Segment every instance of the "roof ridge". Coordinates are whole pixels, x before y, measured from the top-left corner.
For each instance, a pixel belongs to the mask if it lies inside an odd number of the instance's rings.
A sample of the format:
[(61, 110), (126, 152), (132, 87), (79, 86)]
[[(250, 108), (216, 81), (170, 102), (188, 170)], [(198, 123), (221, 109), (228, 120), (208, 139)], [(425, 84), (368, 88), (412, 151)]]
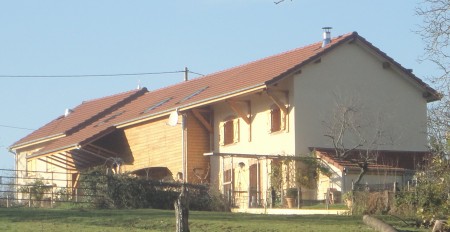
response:
[[(228, 68), (224, 70), (217, 71), (209, 74), (186, 81), (180, 82), (170, 85), (159, 88), (149, 91), (149, 93), (151, 92), (155, 92), (174, 87), (175, 86), (179, 85), (183, 85), (184, 83), (202, 80), (202, 79), (228, 72), (259, 62), (279, 56), (280, 56), (301, 50), (306, 49), (304, 48), (310, 47), (321, 44), (322, 42), (323, 41), (319, 41), (310, 44), (292, 49), (275, 54), (271, 55), (261, 58), (250, 61), (243, 64), (238, 65)], [(342, 37), (353, 35), (357, 35), (357, 32), (348, 32), (350, 33), (343, 34), (332, 38), (331, 41), (338, 39)]]
[(128, 93), (137, 92), (143, 89), (145, 88), (143, 88), (141, 89), (134, 89), (118, 93), (113, 94), (111, 95), (95, 98), (90, 99), (86, 100), (83, 100), (81, 104), (75, 107), (79, 107), (82, 104), (95, 101), (102, 100), (108, 98), (117, 96), (122, 95), (124, 95)]

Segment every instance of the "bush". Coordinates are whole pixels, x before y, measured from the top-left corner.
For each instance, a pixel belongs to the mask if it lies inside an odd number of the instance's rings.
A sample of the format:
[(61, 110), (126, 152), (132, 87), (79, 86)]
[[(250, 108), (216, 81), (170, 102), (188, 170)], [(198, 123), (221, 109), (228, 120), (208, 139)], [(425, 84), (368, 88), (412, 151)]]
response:
[[(168, 209), (174, 209), (174, 203), (180, 194), (182, 183), (173, 182), (169, 183), (167, 182), (153, 181), (131, 176), (127, 174), (105, 175), (106, 170), (100, 166), (81, 175), (80, 182), (80, 194), (85, 200), (93, 203), (94, 207), (101, 208), (145, 208)], [(189, 205), (192, 210), (209, 210), (220, 211), (229, 210), (223, 196), (215, 191), (211, 191), (208, 186), (187, 184), (189, 199)]]

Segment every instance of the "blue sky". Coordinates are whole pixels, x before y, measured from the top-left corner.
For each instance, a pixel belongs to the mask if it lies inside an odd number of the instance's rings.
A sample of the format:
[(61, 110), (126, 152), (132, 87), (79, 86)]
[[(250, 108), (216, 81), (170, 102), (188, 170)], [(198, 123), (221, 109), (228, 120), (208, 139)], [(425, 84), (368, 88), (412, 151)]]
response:
[[(0, 76), (35, 75), (80, 75), (180, 71), (187, 67), (194, 72), (208, 74), (321, 40), (323, 26), (333, 26), (332, 37), (355, 31), (407, 68), (413, 68), (415, 74), (425, 80), (436, 72), (430, 63), (417, 61), (423, 53), (423, 44), (416, 32), (422, 20), (413, 14), (420, 1), (406, 0), (343, 0), (339, 1), (329, 0), (316, 1), (294, 0), (275, 5), (272, 0), (195, 0), (149, 1), (140, 0), (130, 1), (19, 1), (0, 1)], [(0, 104), (2, 108), (0, 116), (0, 168), (14, 168), (14, 157), (6, 148), (12, 144), (32, 131), (12, 127), (36, 129), (62, 114), (66, 108), (73, 108), (84, 100), (96, 98), (134, 89), (139, 83), (151, 90), (183, 81), (183, 73), (175, 74), (114, 77), (41, 78), (35, 77), (0, 77)]]

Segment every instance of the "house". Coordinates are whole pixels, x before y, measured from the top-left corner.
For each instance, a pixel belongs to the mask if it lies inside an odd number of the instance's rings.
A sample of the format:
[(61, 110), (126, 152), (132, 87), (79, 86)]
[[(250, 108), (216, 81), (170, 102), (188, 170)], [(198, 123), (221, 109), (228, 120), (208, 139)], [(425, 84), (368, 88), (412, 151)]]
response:
[[(62, 172), (59, 185), (76, 188), (80, 171), (96, 165), (107, 165), (115, 171), (127, 172), (153, 179), (201, 183), (208, 182), (228, 195), (237, 207), (267, 205), (273, 193), (273, 182), (279, 181), (283, 190), (295, 185), (292, 170), (306, 168), (304, 164), (289, 166), (281, 162), (288, 159), (299, 160), (312, 154), (333, 171), (332, 176), (320, 177), (317, 186), (308, 189), (302, 194), (304, 199), (323, 199), (326, 191), (331, 188), (344, 192), (349, 190), (349, 176), (355, 173), (353, 165), (333, 157), (333, 143), (326, 134), (337, 106), (356, 107), (363, 117), (361, 135), (370, 137), (376, 125), (382, 125), (383, 133), (390, 140), (377, 143), (373, 150), (380, 151), (381, 157), (389, 158), (390, 163), (373, 163), (377, 168), (378, 176), (386, 176), (386, 170), (396, 170), (386, 181), (398, 181), (409, 178), (403, 175), (422, 159), (427, 150), (426, 123), (427, 103), (438, 100), (440, 95), (416, 76), (355, 32), (332, 38), (327, 30), (323, 41), (218, 72), (153, 91), (141, 89), (84, 102), (77, 107), (13, 144), (10, 148), (17, 156), (17, 168), (27, 170), (19, 175), (25, 179), (42, 171), (45, 176), (52, 172)], [(281, 180), (272, 179), (276, 166), (281, 168)], [(374, 181), (376, 175), (373, 170), (363, 182)], [(352, 137), (348, 135), (348, 146), (354, 146)], [(359, 150), (367, 148), (374, 143), (358, 146)]]

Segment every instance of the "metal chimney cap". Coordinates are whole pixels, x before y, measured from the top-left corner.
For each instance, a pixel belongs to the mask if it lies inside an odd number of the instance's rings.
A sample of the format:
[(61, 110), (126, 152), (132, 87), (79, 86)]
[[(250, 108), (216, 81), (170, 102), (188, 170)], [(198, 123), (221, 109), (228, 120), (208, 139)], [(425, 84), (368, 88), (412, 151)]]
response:
[(323, 37), (322, 48), (326, 46), (327, 44), (331, 43), (331, 34), (330, 29), (331, 31), (332, 27), (323, 27), (322, 29), (324, 30), (323, 35)]

